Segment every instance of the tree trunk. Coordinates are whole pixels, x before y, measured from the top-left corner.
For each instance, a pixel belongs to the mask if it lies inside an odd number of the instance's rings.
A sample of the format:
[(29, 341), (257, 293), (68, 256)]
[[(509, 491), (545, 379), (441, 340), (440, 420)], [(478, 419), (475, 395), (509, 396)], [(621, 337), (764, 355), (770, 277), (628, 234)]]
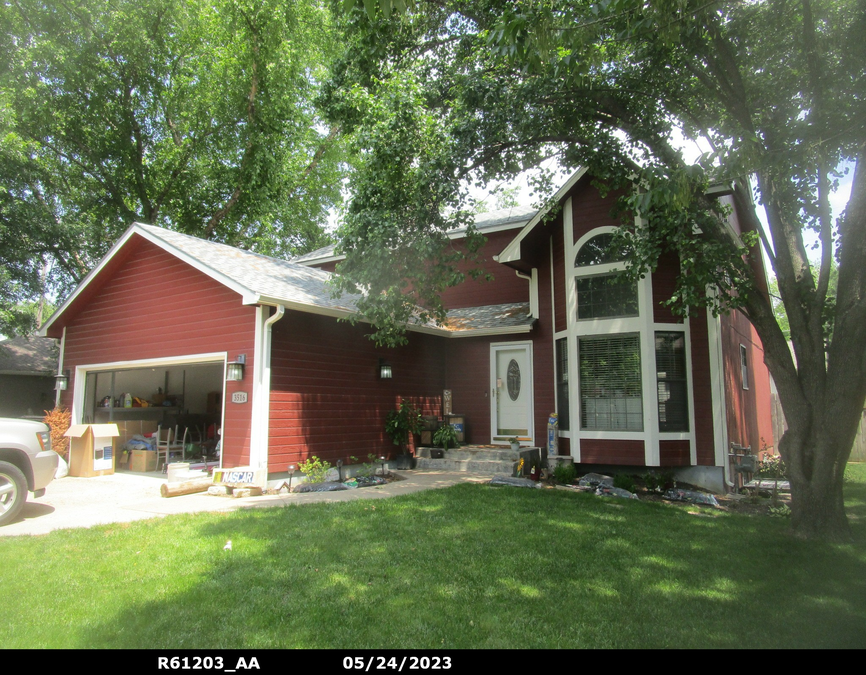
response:
[[(807, 482), (791, 481), (792, 498), (791, 527), (793, 533), (798, 537), (838, 542), (850, 542), (851, 532), (844, 508), (842, 482), (839, 478), (827, 483), (820, 481)], [(844, 473), (844, 467), (833, 467), (840, 476)]]
[(856, 417), (854, 425), (848, 424), (848, 420), (839, 417), (838, 406), (828, 405), (822, 410), (813, 410), (813, 419), (821, 419), (830, 410), (836, 413), (834, 429), (829, 429), (823, 425), (805, 424), (801, 421), (790, 426), (779, 443), (779, 450), (787, 466), (791, 488), (791, 527), (794, 535), (805, 538), (839, 542), (851, 541), (851, 533), (844, 507), (843, 489), (845, 468), (853, 441), (853, 434), (846, 433), (849, 426), (858, 427), (859, 411), (854, 415), (847, 414), (842, 417)]

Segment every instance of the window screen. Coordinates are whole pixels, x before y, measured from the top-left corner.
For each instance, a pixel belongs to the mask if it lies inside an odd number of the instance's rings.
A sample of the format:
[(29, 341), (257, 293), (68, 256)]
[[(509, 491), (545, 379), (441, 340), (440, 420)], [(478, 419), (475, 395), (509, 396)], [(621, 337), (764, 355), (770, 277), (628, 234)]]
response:
[(616, 335), (612, 336), (579, 338), (579, 359), (581, 418), (581, 428), (585, 430), (615, 430), (642, 431), (643, 425), (640, 350), (639, 335)]
[(556, 341), (556, 377), (557, 409), (559, 425), (559, 429), (565, 431), (570, 430), (569, 403), (568, 374), (568, 360), (567, 339), (563, 338)]
[(623, 282), (617, 279), (617, 274), (588, 277), (577, 277), (577, 289), (578, 319), (593, 319), (638, 316), (639, 312), (637, 284), (633, 282)]
[(659, 430), (663, 432), (689, 431), (688, 397), (685, 345), (685, 334), (681, 332), (655, 332), (655, 348), (657, 379)]

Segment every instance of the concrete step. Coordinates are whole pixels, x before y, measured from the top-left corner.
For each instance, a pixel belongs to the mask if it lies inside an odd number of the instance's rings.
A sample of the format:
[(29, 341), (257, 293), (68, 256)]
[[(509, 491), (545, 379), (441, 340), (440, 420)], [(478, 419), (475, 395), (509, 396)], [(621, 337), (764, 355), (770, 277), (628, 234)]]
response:
[[(513, 451), (509, 448), (499, 449), (477, 449), (469, 447), (462, 447), (464, 448), (452, 449), (447, 451), (445, 456), (453, 460), (498, 461), (519, 461), (519, 453)], [(422, 447), (418, 449), (418, 457), (430, 458), (430, 451), (435, 448)]]
[(416, 468), (420, 469), (475, 473), (483, 475), (511, 475), (519, 458), (519, 453), (508, 449), (463, 447), (446, 451), (443, 459), (434, 459), (430, 457), (430, 448), (426, 447), (418, 448), (416, 454)]
[(515, 462), (505, 461), (452, 460), (448, 458), (438, 459), (418, 457), (415, 464), (417, 469), (446, 471), (453, 472), (465, 472), (486, 475), (498, 475), (502, 474), (511, 475), (514, 470)]

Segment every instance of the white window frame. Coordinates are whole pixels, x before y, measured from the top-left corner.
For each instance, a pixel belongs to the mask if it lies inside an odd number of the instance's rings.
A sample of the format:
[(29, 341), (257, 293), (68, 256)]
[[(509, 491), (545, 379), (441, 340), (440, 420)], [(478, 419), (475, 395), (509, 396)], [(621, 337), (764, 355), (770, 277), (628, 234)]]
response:
[[(637, 281), (639, 314), (635, 317), (621, 317), (601, 319), (578, 319), (576, 278), (614, 272), (622, 269), (622, 263), (608, 263), (575, 268), (574, 263), (578, 251), (588, 241), (597, 235), (616, 231), (618, 227), (606, 226), (594, 228), (574, 241), (572, 201), (569, 197), (564, 206), (563, 215), (566, 306), (566, 331), (557, 331), (553, 337), (554, 349), (556, 340), (567, 335), (569, 352), (569, 400), (570, 432), (562, 435), (571, 439), (571, 453), (576, 462), (580, 461), (580, 439), (643, 440), (645, 449), (644, 465), (649, 466), (660, 466), (660, 441), (675, 440), (688, 440), (690, 445), (691, 465), (696, 464), (694, 392), (693, 386), (690, 320), (687, 316), (681, 323), (655, 322), (652, 294), (652, 273)], [(580, 397), (578, 338), (583, 337), (621, 334), (638, 333), (640, 337), (643, 421), (643, 431), (593, 431), (580, 429)], [(688, 432), (660, 432), (659, 427), (657, 397), (657, 376), (655, 352), (655, 335), (657, 331), (685, 333), (689, 428)]]

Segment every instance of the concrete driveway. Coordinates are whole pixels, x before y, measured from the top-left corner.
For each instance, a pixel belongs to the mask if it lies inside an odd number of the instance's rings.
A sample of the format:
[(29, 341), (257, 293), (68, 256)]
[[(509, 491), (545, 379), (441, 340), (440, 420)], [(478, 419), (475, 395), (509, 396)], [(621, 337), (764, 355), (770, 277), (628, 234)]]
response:
[(175, 514), (210, 511), (229, 512), (244, 508), (279, 506), (327, 501), (347, 501), (357, 499), (378, 499), (448, 486), (461, 482), (486, 482), (491, 477), (459, 472), (427, 471), (399, 472), (404, 479), (383, 486), (336, 492), (269, 495), (239, 499), (198, 494), (167, 498), (160, 497), (160, 487), (165, 481), (164, 475), (119, 472), (112, 475), (87, 478), (67, 477), (51, 482), (43, 497), (35, 499), (30, 495), (17, 520), (0, 529), (0, 536), (45, 534), (54, 530), (138, 520)]

